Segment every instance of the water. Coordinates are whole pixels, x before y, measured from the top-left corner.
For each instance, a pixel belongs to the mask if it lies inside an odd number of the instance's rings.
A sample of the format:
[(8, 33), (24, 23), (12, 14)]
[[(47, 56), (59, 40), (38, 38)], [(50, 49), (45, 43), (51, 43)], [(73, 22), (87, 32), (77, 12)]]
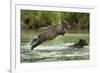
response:
[(45, 62), (58, 61), (62, 61), (77, 60), (89, 60), (89, 46), (84, 46), (84, 48), (78, 49), (72, 49), (67, 46), (74, 44), (72, 43), (66, 43), (62, 44), (50, 45), (41, 45), (35, 48), (33, 49), (35, 50), (30, 50), (30, 46), (31, 47), (29, 44), (29, 43), (25, 46), (26, 45), (22, 46), (21, 47), (21, 62), (23, 63), (38, 62)]
[(60, 35), (55, 38), (52, 40), (48, 40), (44, 42), (39, 46), (35, 48), (33, 48), (35, 49), (31, 51), (30, 49), (31, 45), (30, 47), (30, 42), (34, 36), (35, 36), (42, 32), (42, 30), (37, 31), (36, 29), (36, 31), (32, 30), (22, 30), (21, 33), (21, 63), (27, 63), (42, 62), (47, 62), (60, 61), (64, 61), (79, 60), (89, 60), (89, 45), (84, 47), (85, 48), (77, 49), (72, 49), (68, 47), (70, 45), (74, 43), (76, 43), (80, 40), (78, 39), (83, 39), (87, 41), (89, 44), (89, 33), (67, 33), (63, 36)]

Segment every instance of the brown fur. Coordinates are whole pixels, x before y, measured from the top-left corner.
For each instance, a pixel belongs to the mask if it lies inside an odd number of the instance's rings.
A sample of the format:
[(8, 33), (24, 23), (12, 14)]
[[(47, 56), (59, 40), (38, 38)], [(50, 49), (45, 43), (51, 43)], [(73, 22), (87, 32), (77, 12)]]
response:
[[(57, 37), (58, 35), (64, 35), (65, 34), (65, 28), (67, 28), (68, 29), (69, 28), (69, 25), (68, 22), (63, 20), (62, 22), (57, 25), (58, 25), (51, 28), (47, 32), (44, 32), (38, 35), (37, 38), (34, 38), (31, 43), (32, 47), (31, 48), (32, 51), (36, 47), (47, 40), (52, 40)], [(34, 43), (35, 42), (35, 43)], [(34, 44), (33, 43), (34, 43)]]
[(73, 43), (75, 44), (68, 46), (71, 48), (78, 48), (76, 49), (81, 48), (82, 48), (87, 45), (89, 44), (85, 41), (87, 40), (82, 39), (78, 39), (80, 40), (76, 43)]

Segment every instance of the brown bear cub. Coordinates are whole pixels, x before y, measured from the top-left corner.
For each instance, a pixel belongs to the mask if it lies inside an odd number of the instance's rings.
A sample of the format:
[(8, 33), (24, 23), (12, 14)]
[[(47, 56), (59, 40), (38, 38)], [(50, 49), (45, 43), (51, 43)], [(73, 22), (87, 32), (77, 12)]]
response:
[(82, 39), (78, 39), (80, 40), (76, 43), (74, 43), (74, 44), (69, 46), (69, 48), (76, 48), (77, 49), (82, 48), (87, 45), (89, 44), (85, 41), (87, 40)]

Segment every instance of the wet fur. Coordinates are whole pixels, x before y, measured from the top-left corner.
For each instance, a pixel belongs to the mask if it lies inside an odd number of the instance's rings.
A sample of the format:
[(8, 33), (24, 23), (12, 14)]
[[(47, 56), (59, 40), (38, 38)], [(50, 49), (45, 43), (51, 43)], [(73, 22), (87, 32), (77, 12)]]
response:
[(87, 40), (82, 39), (78, 39), (80, 40), (76, 43), (74, 43), (74, 44), (69, 46), (69, 48), (75, 48), (73, 49), (77, 48), (76, 49), (82, 48), (87, 45), (89, 44), (85, 41)]
[(62, 21), (62, 22), (55, 26), (51, 28), (46, 32), (44, 32), (38, 35), (37, 38), (33, 38), (32, 42), (31, 43), (32, 47), (31, 45), (31, 50), (32, 50), (39, 45), (47, 40), (52, 40), (58, 36), (59, 35), (64, 35), (65, 34), (65, 30), (64, 29), (69, 27), (66, 25), (69, 25), (67, 21)]

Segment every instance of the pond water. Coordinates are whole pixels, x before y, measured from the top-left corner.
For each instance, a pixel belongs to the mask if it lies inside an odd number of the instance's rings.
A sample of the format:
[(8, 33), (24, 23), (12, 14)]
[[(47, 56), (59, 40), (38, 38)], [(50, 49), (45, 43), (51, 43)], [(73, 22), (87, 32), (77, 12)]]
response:
[(84, 48), (76, 49), (69, 48), (68, 46), (74, 44), (72, 43), (66, 43), (64, 44), (49, 45), (41, 45), (35, 48), (33, 49), (35, 50), (30, 50), (30, 47), (32, 46), (26, 45), (21, 46), (21, 62), (23, 63), (38, 62), (45, 62), (58, 61), (62, 61), (77, 60), (89, 60), (89, 46), (84, 46)]

